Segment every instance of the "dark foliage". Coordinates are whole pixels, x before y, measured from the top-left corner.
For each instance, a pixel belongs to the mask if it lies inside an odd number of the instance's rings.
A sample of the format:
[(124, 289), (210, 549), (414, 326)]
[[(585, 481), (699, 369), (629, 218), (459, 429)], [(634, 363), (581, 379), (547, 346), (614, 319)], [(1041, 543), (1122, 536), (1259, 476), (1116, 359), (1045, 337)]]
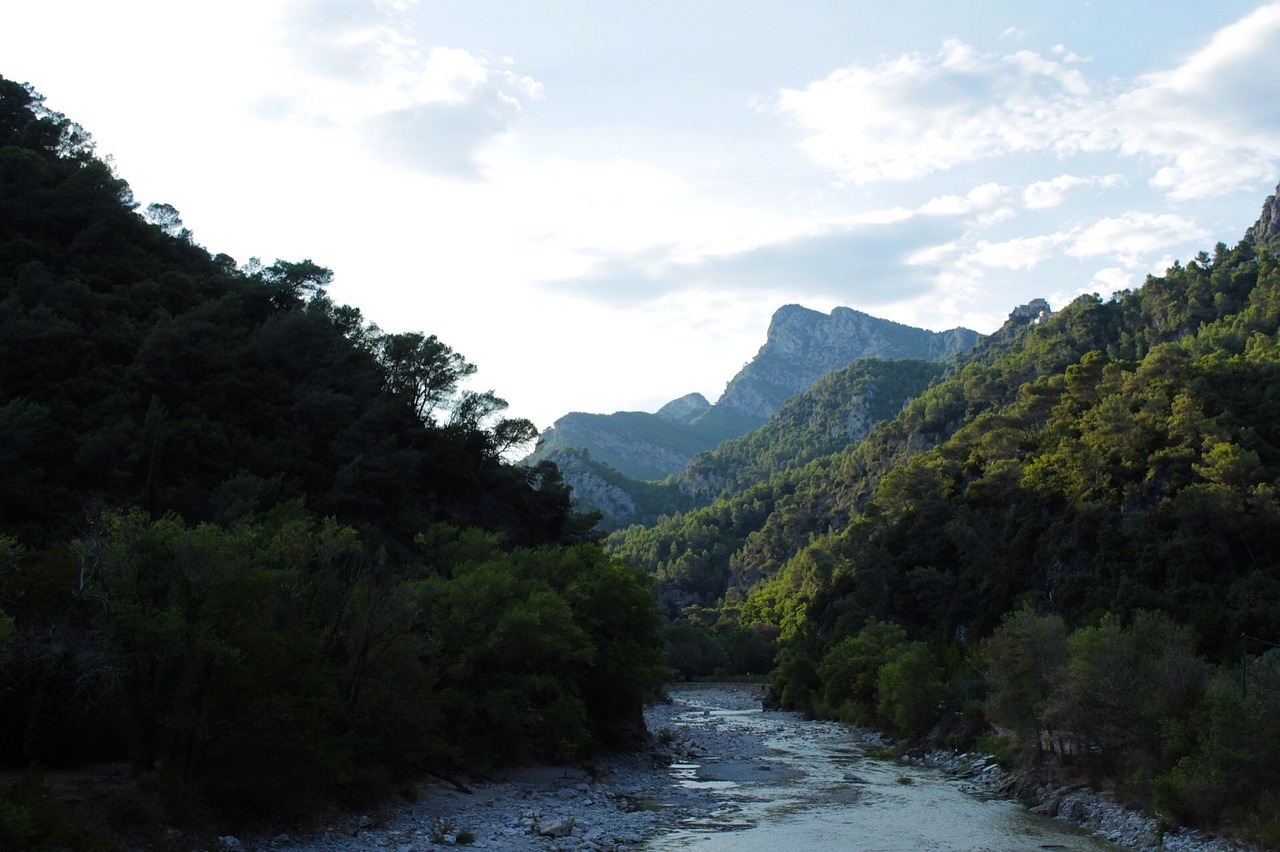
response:
[[(0, 696), (0, 765), (64, 767), (87, 761), (129, 761), (139, 777), (243, 817), (278, 816), (383, 793), (391, 781), (417, 773), (528, 760), (563, 760), (635, 742), (643, 702), (664, 680), (660, 626), (646, 576), (601, 552), (585, 519), (573, 515), (555, 466), (515, 467), (504, 456), (536, 435), (530, 423), (500, 416), (506, 404), (495, 395), (458, 389), (475, 367), (433, 335), (384, 333), (324, 293), (333, 274), (310, 261), (244, 265), (195, 245), (172, 206), (153, 205), (140, 217), (126, 184), (96, 157), (87, 133), (44, 106), (32, 89), (0, 78)], [(58, 845), (24, 787), (6, 799), (0, 834)]]

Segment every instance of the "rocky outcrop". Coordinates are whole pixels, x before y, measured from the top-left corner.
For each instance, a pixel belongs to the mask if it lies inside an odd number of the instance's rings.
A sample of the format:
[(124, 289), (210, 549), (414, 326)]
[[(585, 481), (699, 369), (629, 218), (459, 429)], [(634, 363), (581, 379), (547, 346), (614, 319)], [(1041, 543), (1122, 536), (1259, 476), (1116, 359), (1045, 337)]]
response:
[(1020, 334), (1030, 326), (1040, 324), (1053, 314), (1049, 303), (1044, 298), (1036, 298), (1026, 304), (1015, 307), (1010, 313), (1002, 327), (982, 341), (984, 345), (1012, 339)]
[(671, 401), (665, 405), (656, 412), (657, 416), (685, 423), (691, 423), (710, 410), (711, 405), (703, 395), (695, 392)]
[[(720, 400), (713, 406), (698, 392), (671, 401), (655, 412), (575, 413), (567, 414), (543, 432), (528, 462), (549, 458), (559, 447), (582, 447), (595, 459), (636, 480), (653, 481), (682, 473), (695, 456), (762, 426), (787, 400), (812, 386), (819, 378), (864, 358), (947, 360), (977, 344), (980, 335), (962, 327), (938, 333), (889, 321), (847, 308), (836, 308), (828, 315), (796, 305), (786, 305), (773, 314), (765, 343), (755, 358), (729, 382)], [(575, 502), (586, 507), (586, 488), (576, 493)]]
[(746, 431), (727, 431), (719, 424), (710, 421), (704, 422), (705, 414), (695, 417), (696, 400), (684, 397), (662, 408), (665, 413), (617, 412), (607, 415), (575, 412), (562, 417), (540, 435), (534, 451), (526, 460), (530, 463), (545, 459), (562, 448), (584, 448), (597, 461), (606, 464), (630, 478), (643, 481), (661, 480), (680, 472), (696, 454), (713, 448), (726, 439)]
[(882, 319), (845, 307), (836, 308), (828, 315), (796, 305), (787, 305), (775, 312), (769, 328), (766, 342), (753, 360), (732, 379), (715, 407), (764, 420), (776, 413), (787, 399), (808, 388), (822, 376), (863, 358), (947, 360), (975, 345), (980, 337), (977, 332), (961, 328), (934, 332)]
[(1251, 243), (1260, 248), (1264, 247), (1273, 249), (1280, 245), (1280, 201), (1277, 200), (1280, 195), (1280, 184), (1276, 189), (1276, 193), (1268, 197), (1264, 203), (1260, 216), (1256, 223), (1247, 229), (1244, 236), (1244, 240)]
[(634, 496), (625, 488), (609, 480), (607, 471), (594, 461), (586, 449), (572, 447), (561, 447), (551, 451), (546, 458), (556, 464), (561, 473), (564, 483), (572, 488), (572, 498), (576, 508), (601, 512), (601, 526), (607, 529), (614, 529), (628, 524), (637, 515), (637, 505)]

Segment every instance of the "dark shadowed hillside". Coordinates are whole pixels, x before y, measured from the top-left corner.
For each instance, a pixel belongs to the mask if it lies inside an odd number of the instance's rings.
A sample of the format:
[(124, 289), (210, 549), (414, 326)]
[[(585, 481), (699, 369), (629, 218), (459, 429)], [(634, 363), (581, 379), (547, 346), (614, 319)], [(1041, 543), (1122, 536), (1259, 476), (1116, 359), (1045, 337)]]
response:
[[(646, 576), (598, 548), (552, 465), (512, 466), (503, 456), (535, 436), (531, 423), (501, 417), (506, 404), (493, 393), (458, 389), (476, 368), (432, 334), (386, 334), (324, 293), (332, 273), (308, 260), (245, 265), (197, 246), (171, 206), (137, 213), (128, 185), (95, 155), (89, 135), (24, 86), (0, 78), (0, 691), (0, 769), (29, 774), (0, 797), (0, 847), (8, 849), (115, 848), (168, 848), (164, 826), (304, 818), (338, 803), (372, 803), (419, 776), (519, 762), (576, 760), (604, 749), (632, 747), (643, 736), (642, 705), (664, 681), (658, 618)], [(89, 763), (129, 767), (131, 782), (102, 814), (60, 810), (39, 772)]]

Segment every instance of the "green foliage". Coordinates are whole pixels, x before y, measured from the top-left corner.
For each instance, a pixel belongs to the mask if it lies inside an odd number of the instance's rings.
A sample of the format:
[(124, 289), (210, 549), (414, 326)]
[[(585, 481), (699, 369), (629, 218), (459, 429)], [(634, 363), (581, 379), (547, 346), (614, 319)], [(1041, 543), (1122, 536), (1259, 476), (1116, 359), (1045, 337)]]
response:
[(1060, 684), (1045, 715), (1050, 727), (1077, 741), (1078, 749), (1112, 768), (1124, 757), (1140, 761), (1155, 760), (1160, 755), (1162, 729), (1186, 722), (1199, 701), (1210, 671), (1196, 653), (1197, 640), (1189, 628), (1174, 623), (1162, 613), (1138, 611), (1131, 626), (1123, 627), (1109, 614), (1099, 625), (1079, 628), (1067, 640), (1066, 679)]
[[(278, 523), (188, 526), (173, 515), (154, 520), (140, 510), (96, 517), (86, 538), (75, 540), (63, 598), (73, 603), (59, 634), (45, 639), (46, 628), (25, 611), (0, 674), (0, 684), (11, 696), (26, 696), (33, 681), (42, 688), (24, 702), (6, 704), (6, 724), (28, 733), (20, 759), (45, 763), (83, 755), (91, 742), (99, 759), (130, 759), (141, 776), (160, 774), (174, 790), (191, 790), (223, 811), (253, 816), (307, 813), (340, 799), (377, 793), (388, 781), (414, 772), (535, 760), (570, 760), (601, 748), (631, 745), (642, 733), (641, 708), (667, 679), (659, 620), (646, 575), (589, 545), (508, 550), (494, 534), (436, 526), (418, 538), (419, 554), (401, 563), (363, 543), (355, 530), (335, 522), (283, 517)], [(80, 645), (53, 657), (52, 645), (75, 637)]]
[(922, 737), (943, 714), (949, 693), (943, 672), (928, 645), (917, 641), (895, 648), (878, 670), (877, 696), (880, 718), (896, 730), (914, 738)]
[(1050, 697), (1066, 677), (1067, 628), (1059, 615), (1038, 615), (1028, 605), (1006, 616), (1000, 628), (982, 643), (989, 681), (993, 684), (985, 705), (986, 716), (993, 726), (1012, 730), (1025, 749), (1033, 747), (1036, 759), (1045, 748), (1041, 738)]
[[(414, 332), (386, 334), (325, 294), (333, 273), (312, 261), (237, 264), (198, 247), (169, 204), (137, 214), (127, 185), (94, 155), (87, 133), (45, 107), (30, 88), (0, 80), (0, 418), (0, 766), (71, 766), (88, 761), (129, 761), (143, 784), (166, 793), (161, 809), (279, 818), (379, 795), (416, 773), (525, 760), (566, 759), (635, 741), (643, 704), (667, 678), (658, 614), (646, 574), (601, 552), (587, 521), (570, 513), (568, 491), (554, 465), (514, 466), (504, 456), (536, 435), (530, 422), (500, 417), (506, 405), (495, 393), (458, 387), (476, 368), (436, 337)], [(47, 826), (36, 788), (23, 787), (0, 804), (0, 845), (89, 848)]]
[(678, 678), (686, 680), (746, 676), (765, 676), (772, 670), (775, 651), (774, 634), (760, 625), (749, 627), (730, 622), (707, 626), (692, 618), (681, 618), (667, 623), (663, 631), (667, 650), (666, 663)]
[[(880, 684), (882, 667), (896, 658), (907, 641), (905, 631), (898, 623), (872, 621), (854, 636), (847, 637), (828, 650), (818, 668), (818, 673), (823, 685), (824, 715), (834, 715), (844, 720), (861, 724), (872, 724), (880, 720), (877, 716), (881, 706)], [(897, 699), (888, 702), (891, 706)]]
[[(888, 419), (940, 375), (942, 367), (929, 361), (864, 359), (822, 378), (808, 391), (787, 402), (777, 416), (761, 428), (696, 457), (674, 485), (699, 500), (722, 495), (712, 506), (668, 514), (646, 528), (639, 523), (609, 535), (610, 550), (648, 569), (655, 577), (657, 594), (669, 616), (675, 617), (688, 605), (712, 605), (732, 587), (744, 592), (760, 578), (759, 564), (770, 557), (786, 561), (786, 549), (803, 537), (827, 529), (820, 512), (832, 510), (836, 494), (826, 493), (821, 507), (813, 506), (777, 518), (778, 501), (828, 480), (829, 453), (858, 443), (876, 423)], [(643, 495), (646, 507), (658, 506), (657, 497)], [(786, 529), (770, 529), (773, 523), (786, 524)], [(668, 501), (673, 509), (685, 509), (677, 502)]]
[[(1264, 779), (1275, 760), (1263, 746), (1231, 747), (1226, 718), (1252, 718), (1247, 708), (1230, 709), (1213, 673), (1235, 663), (1241, 633), (1271, 641), (1280, 635), (1280, 538), (1280, 390), (1280, 268), (1269, 253), (1243, 241), (1107, 299), (1086, 295), (1034, 325), (993, 335), (856, 444), (822, 454), (703, 508), (610, 537), (612, 548), (653, 572), (670, 616), (696, 602), (780, 633), (772, 693), (782, 704), (803, 711), (880, 723), (917, 736), (936, 720), (939, 706), (973, 710), (982, 700), (987, 721), (1012, 732), (1018, 760), (1037, 760), (1049, 750), (1140, 804), (1150, 802), (1154, 780), (1167, 810), (1181, 818), (1271, 838)], [(900, 632), (901, 659), (860, 660), (857, 644), (869, 624), (895, 624)], [(735, 464), (781, 465), (763, 445), (744, 451)], [(779, 443), (803, 458), (802, 439), (779, 426)], [(984, 699), (974, 649), (981, 641), (988, 683)], [(1222, 733), (1212, 743), (1202, 734), (1214, 712)], [(1233, 792), (1229, 772), (1251, 780)]]
[(126, 184), (95, 158), (83, 132), (41, 106), (39, 97), (10, 81), (0, 81), (0, 111), (8, 117), (0, 136), (4, 180), (0, 213), (7, 225), (0, 240), (0, 460), (12, 474), (0, 481), (0, 505), (7, 531), (29, 545), (67, 539), (75, 532), (90, 494), (111, 506), (139, 505), (158, 517), (170, 510), (192, 521), (231, 521), (247, 513), (262, 517), (276, 504), (300, 498), (312, 512), (361, 527), (376, 527), (401, 546), (433, 519), (497, 529), (523, 545), (580, 539), (582, 531), (570, 518), (567, 492), (537, 471), (506, 464), (502, 456), (533, 438), (531, 423), (499, 416), (506, 404), (492, 392), (461, 391), (458, 386), (476, 368), (434, 336), (413, 332), (386, 335), (348, 306), (335, 305), (324, 291), (334, 274), (311, 260), (248, 265), (239, 271), (226, 255), (212, 256), (175, 227), (173, 208), (151, 210), (151, 221), (135, 212)]
[(1238, 673), (1222, 673), (1210, 682), (1196, 719), (1194, 748), (1155, 782), (1155, 805), (1165, 814), (1183, 824), (1228, 827), (1248, 839), (1270, 849), (1280, 841), (1280, 824), (1277, 794), (1280, 785), (1280, 652), (1273, 650), (1249, 663), (1248, 695), (1244, 694)]
[(919, 395), (931, 383), (942, 376), (943, 366), (933, 361), (907, 360), (861, 359), (820, 379), (808, 390), (787, 401), (769, 422), (744, 436), (723, 442), (716, 449), (696, 456), (679, 480), (691, 492), (704, 498), (736, 495), (782, 471), (799, 468), (814, 460), (862, 440), (876, 423), (894, 417), (907, 401)]

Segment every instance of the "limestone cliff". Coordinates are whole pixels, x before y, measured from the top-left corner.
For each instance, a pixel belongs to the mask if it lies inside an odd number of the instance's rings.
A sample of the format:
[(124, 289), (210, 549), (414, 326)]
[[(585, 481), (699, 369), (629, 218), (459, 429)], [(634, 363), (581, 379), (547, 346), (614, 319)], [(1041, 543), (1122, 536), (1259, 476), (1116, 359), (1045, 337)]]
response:
[(962, 328), (933, 332), (882, 319), (845, 307), (836, 308), (828, 315), (796, 305), (786, 305), (775, 313), (770, 324), (766, 342), (755, 357), (729, 383), (723, 395), (714, 408), (764, 420), (776, 413), (787, 399), (808, 388), (822, 376), (863, 358), (947, 360), (975, 345), (980, 338), (977, 332)]
[(938, 333), (889, 321), (847, 308), (837, 308), (828, 315), (796, 305), (786, 305), (774, 313), (765, 342), (756, 357), (729, 382), (720, 400), (712, 406), (701, 394), (692, 393), (669, 402), (657, 412), (617, 412), (613, 414), (570, 413), (559, 419), (540, 437), (530, 461), (546, 458), (561, 447), (587, 448), (593, 458), (636, 480), (660, 480), (683, 472), (694, 456), (713, 449), (725, 440), (741, 436), (766, 423), (788, 399), (812, 386), (821, 377), (863, 358), (947, 360), (975, 345), (980, 335), (963, 327)]
[[(759, 424), (754, 421), (739, 428), (736, 424), (703, 419), (711, 408), (699, 393), (670, 402), (657, 413), (641, 412), (616, 412), (608, 415), (574, 412), (560, 418), (540, 436), (529, 462), (550, 458), (553, 452), (566, 447), (586, 448), (597, 462), (602, 462), (636, 480), (660, 480), (682, 471), (695, 454), (714, 448), (722, 441), (740, 434)], [(697, 400), (704, 404), (700, 414)]]
[[(720, 400), (713, 405), (697, 392), (674, 399), (654, 413), (632, 411), (609, 414), (569, 413), (545, 430), (527, 461), (554, 460), (573, 489), (575, 506), (581, 511), (601, 511), (605, 528), (615, 528), (674, 508), (682, 500), (703, 500), (731, 485), (723, 472), (706, 469), (711, 456), (686, 474), (695, 457), (763, 426), (791, 398), (813, 386), (822, 377), (865, 358), (946, 361), (976, 344), (978, 333), (965, 329), (935, 332), (899, 324), (847, 308), (837, 308), (828, 315), (796, 305), (786, 305), (774, 313), (761, 351), (729, 382)], [(848, 424), (835, 430), (828, 440), (859, 436), (885, 414), (867, 418), (865, 410), (879, 392), (873, 389), (848, 402)], [(675, 475), (682, 478), (665, 486), (657, 484)]]
[(600, 512), (601, 516), (601, 527), (612, 529), (630, 522), (637, 512), (636, 500), (627, 490), (609, 481), (608, 470), (602, 470), (599, 464), (595, 463), (587, 451), (579, 448), (561, 447), (548, 453), (546, 458), (556, 464), (560, 471), (565, 484), (571, 487), (574, 503), (580, 510)]
[(1276, 189), (1276, 194), (1271, 195), (1265, 200), (1260, 217), (1255, 224), (1247, 229), (1244, 237), (1245, 241), (1252, 243), (1260, 248), (1264, 247), (1274, 249), (1280, 245), (1280, 201), (1277, 200), (1280, 195), (1280, 184)]

